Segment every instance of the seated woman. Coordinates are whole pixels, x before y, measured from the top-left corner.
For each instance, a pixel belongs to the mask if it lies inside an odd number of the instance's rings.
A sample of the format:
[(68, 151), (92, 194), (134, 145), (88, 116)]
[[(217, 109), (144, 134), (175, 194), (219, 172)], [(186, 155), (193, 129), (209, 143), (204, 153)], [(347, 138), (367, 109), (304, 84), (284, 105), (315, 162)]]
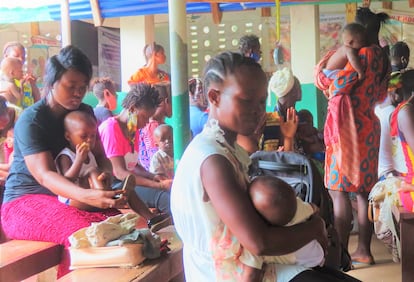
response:
[(301, 100), (302, 96), (302, 92), (299, 80), (296, 78), (288, 68), (284, 68), (274, 73), (269, 83), (268, 93), (272, 96), (272, 92), (278, 98), (275, 111), (266, 113), (259, 121), (258, 126), (253, 134), (249, 136), (238, 135), (237, 141), (245, 150), (251, 154), (258, 150), (271, 151), (281, 150), (286, 151), (294, 151), (294, 138), (298, 125), (298, 118), (296, 114), (295, 107), (296, 102)]
[[(65, 248), (58, 272), (58, 276), (64, 275), (69, 271), (68, 238), (72, 233), (95, 222), (105, 220), (108, 216), (118, 214), (117, 210), (108, 208), (126, 204), (126, 199), (122, 196), (116, 199), (115, 195), (122, 195), (123, 191), (108, 191), (93, 189), (84, 189), (58, 173), (54, 161), (57, 155), (67, 144), (63, 129), (63, 121), (66, 114), (74, 110), (86, 111), (93, 115), (92, 107), (82, 103), (92, 74), (92, 66), (86, 55), (79, 49), (73, 46), (65, 46), (58, 54), (51, 57), (47, 64), (45, 72), (45, 96), (39, 102), (23, 111), (15, 126), (14, 139), (14, 159), (5, 186), (4, 200), (1, 213), (1, 219), (3, 230), (8, 238), (15, 239), (46, 241), (62, 244)], [(97, 140), (93, 153), (99, 166), (103, 172), (112, 173), (111, 164), (105, 156), (101, 142)], [(71, 206), (65, 205), (58, 201), (57, 194), (101, 209), (100, 213), (83, 211)]]
[(98, 128), (106, 155), (112, 164), (114, 174), (115, 178), (113, 188), (121, 185), (121, 181), (131, 174), (135, 176), (136, 187), (135, 190), (138, 195), (148, 207), (158, 209), (161, 213), (170, 214), (170, 194), (169, 192), (172, 180), (166, 180), (145, 170), (138, 162), (138, 130), (144, 127), (148, 122), (150, 117), (153, 116), (161, 102), (157, 90), (149, 84), (143, 83), (139, 83), (131, 87), (131, 88), (122, 103), (123, 111), (118, 115), (107, 119)]

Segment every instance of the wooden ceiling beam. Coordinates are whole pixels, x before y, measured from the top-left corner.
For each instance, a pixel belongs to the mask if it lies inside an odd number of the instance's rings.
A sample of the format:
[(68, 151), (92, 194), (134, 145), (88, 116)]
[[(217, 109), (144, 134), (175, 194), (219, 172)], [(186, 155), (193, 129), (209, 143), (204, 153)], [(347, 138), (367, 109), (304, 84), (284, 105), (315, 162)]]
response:
[(102, 26), (103, 24), (103, 19), (101, 13), (101, 11), (99, 5), (99, 0), (90, 0), (91, 9), (94, 23), (95, 26)]
[(222, 11), (220, 10), (219, 3), (211, 3), (211, 11), (214, 25), (215, 24), (220, 24), (222, 19)]
[(382, 4), (382, 8), (385, 9), (390, 9), (391, 11), (392, 7), (392, 3), (391, 1), (387, 2), (383, 1)]

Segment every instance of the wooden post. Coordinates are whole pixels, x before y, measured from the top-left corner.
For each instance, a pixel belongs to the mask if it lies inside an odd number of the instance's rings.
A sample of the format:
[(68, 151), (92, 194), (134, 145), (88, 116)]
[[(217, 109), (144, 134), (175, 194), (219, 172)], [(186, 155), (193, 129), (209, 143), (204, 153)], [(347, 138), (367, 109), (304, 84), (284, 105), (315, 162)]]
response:
[(390, 9), (391, 11), (392, 7), (392, 2), (391, 1), (389, 2), (382, 2), (382, 8), (385, 9)]
[(370, 6), (370, 2), (372, 1), (368, 0), (363, 0), (362, 3), (362, 7), (364, 7), (369, 8)]
[(346, 3), (346, 22), (349, 23), (354, 22), (356, 14), (357, 6), (357, 4), (355, 3)]
[(31, 22), (30, 25), (31, 31), (31, 35), (34, 36), (40, 35), (40, 33), (39, 22)]
[(221, 22), (222, 16), (222, 12), (219, 7), (219, 4), (217, 3), (211, 3), (211, 11), (214, 25), (215, 24), (220, 24)]
[(261, 11), (261, 16), (264, 17), (271, 17), (271, 8), (269, 7), (265, 7), (267, 8), (262, 8)]

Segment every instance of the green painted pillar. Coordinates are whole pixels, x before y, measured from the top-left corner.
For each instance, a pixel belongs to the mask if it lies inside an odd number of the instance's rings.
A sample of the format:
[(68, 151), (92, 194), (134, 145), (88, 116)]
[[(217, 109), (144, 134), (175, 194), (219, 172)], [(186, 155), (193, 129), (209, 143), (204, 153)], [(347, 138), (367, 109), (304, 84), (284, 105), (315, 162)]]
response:
[(326, 99), (314, 84), (314, 67), (319, 61), (320, 43), (319, 20), (319, 5), (296, 5), (290, 7), (290, 21), (291, 25), (290, 29), (291, 35), (291, 65), (294, 75), (298, 77), (302, 88), (302, 100), (296, 104), (296, 110), (307, 109), (312, 113), (314, 118), (314, 126), (322, 130), (325, 119), (327, 103)]
[(170, 42), (171, 76), (172, 102), (173, 112), (171, 120), (171, 124), (173, 128), (174, 148), (174, 162), (176, 166), (190, 140), (189, 111), (188, 88), (188, 75), (187, 52), (187, 33), (186, 10), (186, 0), (168, 0), (169, 12), (169, 36)]

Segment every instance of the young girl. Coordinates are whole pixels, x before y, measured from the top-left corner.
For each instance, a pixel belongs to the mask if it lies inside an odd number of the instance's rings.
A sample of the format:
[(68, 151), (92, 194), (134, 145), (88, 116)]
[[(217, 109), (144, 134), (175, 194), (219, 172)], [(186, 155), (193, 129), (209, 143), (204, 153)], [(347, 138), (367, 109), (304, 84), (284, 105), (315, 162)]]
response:
[[(281, 255), (295, 251), (316, 238), (325, 250), (327, 246), (326, 230), (322, 219), (315, 214), (309, 221), (288, 227), (279, 227), (269, 226), (254, 208), (247, 192), (248, 177), (247, 171), (250, 160), (247, 153), (236, 142), (237, 134), (251, 135), (265, 112), (267, 81), (266, 76), (260, 65), (250, 58), (244, 57), (238, 53), (224, 52), (214, 57), (207, 63), (204, 74), (205, 87), (210, 106), (209, 120), (201, 133), (191, 141), (178, 164), (171, 192), (171, 208), (176, 229), (183, 242), (184, 271), (187, 281), (239, 281), (243, 273), (243, 265), (238, 257), (234, 255), (243, 247), (255, 255)], [(264, 276), (276, 282), (275, 273), (277, 269), (278, 281), (338, 281), (333, 277), (324, 275), (297, 265), (274, 265), (264, 268)], [(222, 244), (222, 248), (212, 248), (213, 244)], [(214, 253), (214, 249), (225, 253)], [(221, 260), (224, 255), (227, 259)]]
[(171, 84), (168, 82), (161, 82), (153, 85), (159, 94), (159, 104), (155, 111), (154, 115), (150, 117), (149, 121), (147, 123), (143, 129), (139, 129), (139, 152), (138, 157), (141, 165), (147, 170), (149, 170), (151, 158), (155, 153), (158, 149), (154, 139), (154, 132), (157, 127), (161, 124), (165, 124), (165, 117), (172, 117), (171, 90)]
[(107, 77), (97, 78), (92, 82), (92, 90), (94, 94), (97, 98), (99, 102), (94, 109), (94, 113), (96, 118), (98, 122), (98, 126), (105, 120), (110, 117), (113, 116), (112, 111), (116, 110), (117, 104), (117, 94), (115, 90), (115, 85), (114, 81)]

